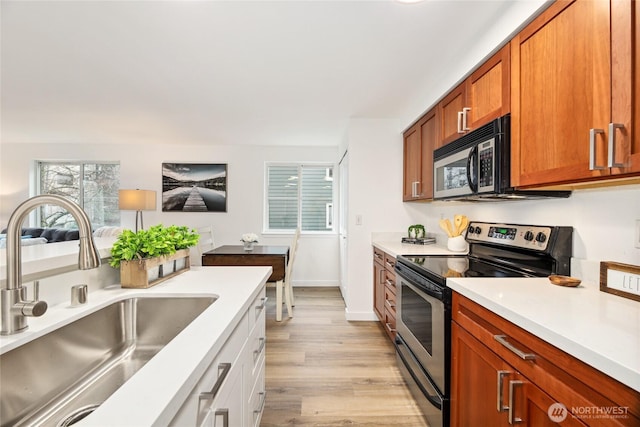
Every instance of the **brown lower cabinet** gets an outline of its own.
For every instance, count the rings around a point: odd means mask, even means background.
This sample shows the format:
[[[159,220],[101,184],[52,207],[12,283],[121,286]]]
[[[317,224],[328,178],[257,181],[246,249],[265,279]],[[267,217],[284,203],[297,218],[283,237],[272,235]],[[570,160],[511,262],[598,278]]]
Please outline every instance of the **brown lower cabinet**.
[[[382,323],[390,339],[394,342],[396,331],[396,296],[395,257],[375,247],[374,248],[374,261],[373,265],[374,269],[374,311]]]
[[[622,384],[459,294],[454,291],[452,317],[451,426],[506,426],[516,424],[520,426],[640,426],[640,393]]]

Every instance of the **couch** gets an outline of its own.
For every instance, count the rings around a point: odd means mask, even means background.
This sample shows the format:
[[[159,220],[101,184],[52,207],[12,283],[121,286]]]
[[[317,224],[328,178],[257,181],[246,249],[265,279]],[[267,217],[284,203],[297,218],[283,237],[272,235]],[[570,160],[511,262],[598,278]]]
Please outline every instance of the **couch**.
[[[34,238],[46,239],[46,243],[51,243],[75,240],[79,240],[79,230],[75,229],[45,228],[22,228],[21,235],[24,238]],[[2,230],[2,234],[6,236],[6,229]]]

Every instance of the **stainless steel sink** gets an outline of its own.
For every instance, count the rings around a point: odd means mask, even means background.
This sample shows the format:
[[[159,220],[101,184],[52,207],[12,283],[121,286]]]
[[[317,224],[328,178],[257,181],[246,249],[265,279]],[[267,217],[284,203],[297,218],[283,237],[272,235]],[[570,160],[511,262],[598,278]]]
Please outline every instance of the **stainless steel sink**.
[[[0,426],[42,425],[47,426],[72,425],[88,414],[104,401],[198,316],[216,300],[212,297],[155,297],[151,298],[132,298],[114,303],[4,354],[0,355]]]

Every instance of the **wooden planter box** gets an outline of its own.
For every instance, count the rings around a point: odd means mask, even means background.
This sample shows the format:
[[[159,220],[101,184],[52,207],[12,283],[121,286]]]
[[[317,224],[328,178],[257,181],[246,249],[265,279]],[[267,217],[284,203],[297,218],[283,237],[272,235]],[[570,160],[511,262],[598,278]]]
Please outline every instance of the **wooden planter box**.
[[[158,284],[170,278],[189,270],[190,266],[189,249],[176,250],[175,254],[146,259],[127,261],[121,261],[120,267],[121,279],[121,286],[124,288],[148,288]]]

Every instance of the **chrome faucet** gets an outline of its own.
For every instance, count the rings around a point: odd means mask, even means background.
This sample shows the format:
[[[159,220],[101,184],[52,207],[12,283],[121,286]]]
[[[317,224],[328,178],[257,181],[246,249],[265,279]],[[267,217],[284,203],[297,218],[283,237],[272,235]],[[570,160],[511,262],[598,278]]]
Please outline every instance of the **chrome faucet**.
[[[83,270],[97,268],[100,264],[100,258],[93,239],[90,221],[86,213],[75,203],[63,197],[52,195],[39,195],[26,200],[17,207],[9,219],[6,235],[6,270],[7,274],[5,287],[0,290],[0,335],[10,335],[23,331],[28,327],[27,320],[28,316],[38,317],[45,313],[47,309],[47,303],[43,301],[26,301],[26,287],[22,286],[21,261],[21,238],[20,233],[22,224],[27,215],[36,207],[49,204],[61,206],[71,213],[75,219],[79,228],[80,249],[78,267]]]

